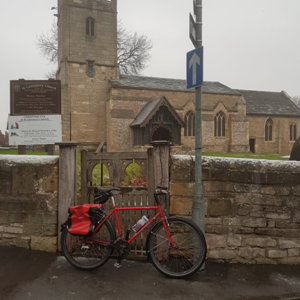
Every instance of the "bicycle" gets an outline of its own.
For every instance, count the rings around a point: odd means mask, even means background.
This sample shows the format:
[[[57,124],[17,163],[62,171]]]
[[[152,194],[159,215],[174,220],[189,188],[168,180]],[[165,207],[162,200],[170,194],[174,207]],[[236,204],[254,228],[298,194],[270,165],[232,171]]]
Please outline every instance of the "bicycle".
[[[190,276],[199,270],[205,261],[207,249],[205,238],[201,230],[193,221],[175,216],[167,216],[165,209],[163,209],[159,202],[160,195],[168,195],[167,189],[161,187],[157,188],[154,194],[156,205],[152,206],[128,207],[117,207],[115,204],[114,193],[121,189],[114,187],[98,187],[95,192],[95,203],[103,204],[110,199],[112,202],[112,209],[107,213],[100,208],[100,218],[91,233],[84,235],[70,234],[67,224],[63,225],[61,239],[61,249],[68,262],[79,269],[88,270],[94,269],[105,264],[112,255],[115,250],[118,255],[118,266],[130,251],[130,244],[143,232],[151,227],[146,240],[146,246],[148,257],[156,269],[167,276],[174,278],[184,278]],[[145,224],[130,237],[131,230],[127,230],[125,239],[120,222],[118,212],[132,210],[154,211],[154,216],[148,219]],[[115,219],[116,229],[114,228],[109,220],[113,215]]]

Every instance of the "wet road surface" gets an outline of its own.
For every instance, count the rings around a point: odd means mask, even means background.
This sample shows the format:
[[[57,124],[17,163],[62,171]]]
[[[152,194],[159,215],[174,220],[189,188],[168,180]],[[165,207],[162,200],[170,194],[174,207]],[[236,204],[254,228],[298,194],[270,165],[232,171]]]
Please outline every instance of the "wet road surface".
[[[206,263],[206,269],[187,280],[177,280],[168,278],[158,272],[150,263],[125,260],[119,270],[113,267],[115,260],[111,259],[107,264],[93,271],[79,271],[67,263],[64,257],[42,252],[25,250],[21,248],[0,247],[0,300],[24,300],[28,299],[41,300],[79,300],[91,299],[95,300],[160,299],[192,300],[197,299],[218,299],[227,300],[244,299],[271,300],[275,299],[288,300],[300,300],[300,266],[252,265]]]

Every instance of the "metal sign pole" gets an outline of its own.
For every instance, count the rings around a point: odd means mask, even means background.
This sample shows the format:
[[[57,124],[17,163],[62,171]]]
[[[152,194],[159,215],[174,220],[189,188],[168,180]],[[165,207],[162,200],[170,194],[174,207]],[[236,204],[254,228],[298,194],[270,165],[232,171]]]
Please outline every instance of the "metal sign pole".
[[[202,195],[202,146],[201,148],[202,140],[202,128],[201,109],[202,91],[202,87],[200,86],[195,88],[195,195],[192,207],[192,219],[201,229],[204,233],[204,217],[205,219],[204,210],[204,203]],[[194,0],[194,12],[196,20],[195,25],[195,43],[198,49],[202,47],[202,0]]]

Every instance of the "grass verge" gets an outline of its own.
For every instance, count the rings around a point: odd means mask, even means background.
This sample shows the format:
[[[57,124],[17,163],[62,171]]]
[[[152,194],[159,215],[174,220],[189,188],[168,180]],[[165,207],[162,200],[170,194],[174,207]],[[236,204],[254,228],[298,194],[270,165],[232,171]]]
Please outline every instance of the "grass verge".
[[[261,153],[235,153],[231,152],[229,153],[207,152],[203,152],[203,156],[220,157],[230,157],[235,158],[254,159],[258,159],[277,160],[288,160],[288,157],[281,154],[277,154]]]

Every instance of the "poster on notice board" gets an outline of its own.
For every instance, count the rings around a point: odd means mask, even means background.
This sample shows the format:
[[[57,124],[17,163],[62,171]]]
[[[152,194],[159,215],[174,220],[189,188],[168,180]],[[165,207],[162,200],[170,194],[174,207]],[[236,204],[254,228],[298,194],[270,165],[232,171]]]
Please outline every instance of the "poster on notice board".
[[[28,115],[24,116],[9,116],[8,124],[9,140],[9,145],[13,146],[24,145],[45,145],[58,143],[62,141],[61,119],[61,115]]]

